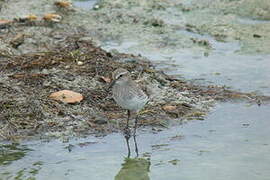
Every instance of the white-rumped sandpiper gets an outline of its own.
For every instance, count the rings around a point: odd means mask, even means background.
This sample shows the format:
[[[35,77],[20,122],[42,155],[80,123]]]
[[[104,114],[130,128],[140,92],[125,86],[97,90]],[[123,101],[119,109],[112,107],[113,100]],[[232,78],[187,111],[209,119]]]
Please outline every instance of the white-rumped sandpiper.
[[[112,90],[113,98],[118,105],[124,109],[126,109],[128,117],[127,116],[126,132],[125,130],[126,135],[130,136],[129,125],[129,121],[131,113],[131,112],[135,112],[136,114],[134,130],[134,134],[135,136],[138,120],[138,113],[145,105],[148,101],[149,99],[145,92],[140,88],[138,84],[134,81],[132,79],[129,72],[125,69],[121,68],[117,68],[112,74],[113,81],[111,85],[112,86]]]

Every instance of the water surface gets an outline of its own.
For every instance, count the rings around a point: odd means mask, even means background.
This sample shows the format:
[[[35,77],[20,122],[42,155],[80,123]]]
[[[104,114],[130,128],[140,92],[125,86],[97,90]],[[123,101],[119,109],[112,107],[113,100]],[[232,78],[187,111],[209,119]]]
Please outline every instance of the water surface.
[[[92,9],[96,3],[98,1],[96,0],[77,0],[73,2],[75,6],[76,6],[83,9],[88,10]]]
[[[24,144],[31,150],[26,153],[24,157],[0,167],[1,177],[5,179],[12,179],[21,173],[23,178],[32,177],[39,179],[92,179],[101,180],[118,179],[125,177],[132,179],[136,179],[137,175],[133,172],[140,172],[142,176],[146,179],[162,180],[167,179],[173,180],[184,179],[196,180],[197,179],[212,179],[225,180],[229,179],[246,180],[267,180],[270,175],[269,166],[270,158],[269,154],[270,148],[270,139],[269,130],[270,122],[268,116],[270,112],[269,106],[259,106],[244,104],[234,104],[226,103],[217,105],[204,121],[190,121],[181,125],[156,133],[149,131],[149,129],[141,129],[138,134],[137,141],[139,152],[139,158],[136,158],[136,154],[134,150],[134,143],[132,139],[130,140],[131,152],[131,159],[127,160],[127,147],[126,142],[122,134],[112,134],[102,138],[91,137],[79,139],[74,139],[67,143],[63,143],[57,140],[49,142],[28,142]]]

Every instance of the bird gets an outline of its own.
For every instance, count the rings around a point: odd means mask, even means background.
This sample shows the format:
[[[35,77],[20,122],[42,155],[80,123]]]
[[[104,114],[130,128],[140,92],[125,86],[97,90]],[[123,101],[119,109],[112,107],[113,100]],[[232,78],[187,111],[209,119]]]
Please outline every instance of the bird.
[[[115,102],[122,108],[126,110],[127,110],[127,120],[126,124],[125,131],[124,130],[126,136],[130,136],[129,123],[131,113],[134,112],[136,113],[135,123],[134,128],[134,132],[133,134],[135,137],[136,133],[137,126],[138,120],[138,112],[146,105],[149,100],[148,96],[131,77],[129,71],[125,69],[121,68],[117,68],[112,74],[112,82],[110,86],[111,88],[112,86],[112,96]]]

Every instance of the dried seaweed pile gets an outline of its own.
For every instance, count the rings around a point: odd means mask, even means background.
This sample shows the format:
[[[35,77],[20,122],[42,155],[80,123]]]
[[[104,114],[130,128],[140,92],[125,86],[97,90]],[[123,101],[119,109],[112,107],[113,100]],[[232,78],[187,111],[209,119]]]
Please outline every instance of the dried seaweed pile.
[[[177,122],[183,118],[188,119],[201,119],[212,104],[214,99],[225,99],[233,94],[231,91],[216,87],[206,87],[196,86],[180,80],[175,79],[155,70],[151,63],[143,58],[125,54],[113,54],[93,45],[92,42],[83,40],[77,36],[69,36],[59,43],[48,52],[43,52],[33,53],[16,56],[10,56],[2,58],[0,62],[0,136],[4,139],[11,139],[33,137],[47,137],[78,136],[90,134],[103,135],[119,130],[123,125],[125,118],[125,112],[116,105],[112,99],[106,79],[110,80],[110,76],[112,71],[119,67],[127,68],[138,81],[152,90],[152,94],[156,94],[140,116],[140,125],[143,126],[149,125],[159,127],[167,127],[173,122]],[[51,93],[63,89],[73,90],[80,93],[85,97],[82,102],[75,104],[67,104],[55,101],[48,98]],[[178,121],[171,121],[173,118]]]

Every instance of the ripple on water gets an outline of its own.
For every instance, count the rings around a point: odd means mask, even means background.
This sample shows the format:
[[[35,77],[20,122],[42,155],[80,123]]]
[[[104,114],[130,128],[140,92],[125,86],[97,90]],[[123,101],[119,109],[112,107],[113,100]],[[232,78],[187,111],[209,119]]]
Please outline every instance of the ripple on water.
[[[78,7],[84,9],[89,10],[93,8],[97,1],[98,0],[73,0],[73,4]]]
[[[18,176],[25,178],[30,177],[34,177],[37,179],[64,179],[94,179],[98,180],[109,179],[120,179],[123,177],[132,179],[136,179],[136,173],[140,173],[146,179],[162,180],[165,179],[175,180],[180,179],[216,179],[223,180],[232,179],[247,180],[255,179],[266,180],[270,177],[269,167],[270,159],[269,152],[270,140],[269,129],[270,123],[269,118],[270,110],[269,106],[258,106],[241,103],[237,104],[225,103],[217,106],[204,121],[193,121],[156,133],[151,133],[149,129],[141,128],[137,137],[140,158],[136,158],[134,150],[134,142],[130,139],[131,155],[131,159],[126,159],[127,153],[126,143],[122,134],[115,133],[102,138],[93,137],[73,139],[67,143],[63,143],[58,140],[47,142],[28,142],[24,144],[32,151],[27,151],[23,158],[16,159],[11,163],[0,166],[1,178],[9,177],[11,179]],[[72,151],[68,151],[67,146],[73,145]]]

